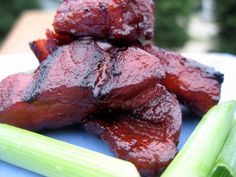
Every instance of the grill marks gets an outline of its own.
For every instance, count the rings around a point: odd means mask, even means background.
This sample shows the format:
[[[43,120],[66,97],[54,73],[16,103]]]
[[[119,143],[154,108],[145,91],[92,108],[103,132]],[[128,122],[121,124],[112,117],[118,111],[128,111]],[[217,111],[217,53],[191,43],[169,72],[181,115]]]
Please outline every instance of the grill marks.
[[[205,113],[212,107],[219,102],[221,89],[221,85],[224,78],[222,73],[216,71],[212,68],[204,66],[199,63],[183,57],[177,53],[167,51],[151,45],[138,45],[134,48],[130,48],[124,47],[118,49],[111,45],[107,45],[109,46],[107,50],[111,52],[115,61],[118,57],[122,58],[122,51],[128,55],[134,55],[137,59],[142,57],[131,53],[133,53],[140,48],[146,51],[151,55],[155,56],[160,61],[162,70],[166,73],[161,83],[171,92],[177,95],[178,99],[184,104],[186,105],[195,112],[201,115]],[[115,74],[119,74],[119,70],[114,63],[112,71]],[[127,66],[131,66],[132,61],[127,62]],[[129,68],[136,68],[139,66],[133,66]],[[159,71],[160,67],[155,70]],[[104,42],[101,46],[105,46]],[[115,52],[117,49],[119,52]]]
[[[73,123],[83,123],[84,128],[95,133],[100,135],[102,139],[110,145],[112,150],[118,157],[132,162],[135,164],[142,175],[153,175],[161,171],[171,160],[177,151],[176,147],[178,140],[181,124],[181,112],[176,97],[167,92],[164,86],[157,84],[164,78],[164,72],[158,58],[137,47],[130,47],[122,49],[116,48],[104,49],[94,41],[88,40],[76,41],[68,45],[58,47],[52,55],[47,58],[33,74],[19,74],[11,76],[0,83],[0,101],[2,105],[0,113],[0,122],[5,123],[32,130],[49,129],[69,125]],[[107,117],[99,119],[88,119],[95,115],[105,114],[106,113],[112,114],[115,117]],[[9,95],[13,96],[8,99]]]
[[[76,122],[80,122],[89,116],[107,109],[122,109],[129,110],[148,101],[148,98],[139,101],[140,95],[150,88],[154,87],[158,80],[161,80],[164,74],[159,61],[155,57],[140,49],[130,47],[126,50],[130,52],[120,51],[116,51],[117,60],[112,59],[112,54],[101,49],[96,42],[89,40],[77,41],[59,48],[48,59],[41,63],[40,67],[32,74],[28,76],[31,79],[27,82],[27,76],[16,75],[0,83],[2,91],[1,92],[2,106],[0,114],[0,122],[5,123],[11,123],[13,121],[14,125],[33,130],[38,130],[44,128],[51,128],[63,126]],[[7,96],[13,94],[15,90],[20,90],[20,97],[14,97],[9,101]],[[18,88],[18,84],[12,85],[11,82],[16,78],[21,82],[26,84]],[[112,70],[115,65],[118,69],[120,74],[114,74]],[[128,66],[135,68],[131,74]],[[130,66],[129,61],[133,61]],[[140,67],[145,63],[145,67]],[[144,73],[140,77],[140,72]],[[22,122],[32,122],[30,124]],[[142,56],[137,59],[136,56]],[[155,71],[158,68],[159,72]]]
[[[163,168],[167,166],[177,152],[176,148],[178,141],[181,123],[181,112],[175,97],[166,91],[164,87],[157,84],[160,83],[167,87],[168,90],[176,94],[179,100],[198,113],[203,114],[218,102],[220,97],[220,89],[223,78],[221,74],[208,67],[203,66],[198,63],[192,61],[184,58],[179,54],[166,51],[150,45],[142,46],[117,48],[100,42],[95,45],[101,50],[109,54],[109,59],[100,56],[99,63],[93,63],[96,79],[92,85],[88,80],[90,73],[84,80],[84,85],[90,85],[92,89],[92,93],[99,101],[87,107],[92,110],[84,115],[85,117],[93,112],[99,114],[104,112],[100,110],[106,109],[110,112],[116,112],[111,116],[103,115],[95,119],[89,119],[84,126],[86,130],[100,136],[110,147],[117,157],[133,162],[137,167],[142,176],[152,176],[160,172]],[[99,54],[94,55],[95,61]],[[85,107],[80,106],[81,111]],[[146,53],[142,49],[147,51]]]

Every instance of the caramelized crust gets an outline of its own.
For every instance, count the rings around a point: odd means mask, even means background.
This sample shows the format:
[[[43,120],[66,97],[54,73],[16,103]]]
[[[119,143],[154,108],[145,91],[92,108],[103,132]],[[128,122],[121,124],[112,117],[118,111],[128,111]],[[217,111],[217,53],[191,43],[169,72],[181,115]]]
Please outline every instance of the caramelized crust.
[[[79,0],[64,0],[64,1],[58,10],[54,20],[53,26],[55,31],[59,33],[69,33],[78,37],[82,37],[86,36],[98,38],[107,38],[115,40],[128,42],[131,43],[136,40],[143,35],[147,39],[151,39],[153,35],[153,30],[154,16],[153,18],[154,6],[152,0],[85,0],[87,1]]]
[[[86,118],[96,113],[102,112],[104,110],[129,110],[141,106],[151,99],[151,95],[146,94],[162,79],[164,74],[159,61],[152,55],[138,48],[131,47],[123,51],[117,49],[110,53],[105,51],[94,41],[87,40],[85,41],[76,41],[70,44],[58,48],[48,59],[41,63],[40,67],[32,74],[24,75],[20,74],[11,76],[0,82],[0,123],[6,123],[33,130],[39,130],[43,128],[51,128],[63,126],[82,121]],[[131,73],[129,67],[133,68]]]
[[[220,98],[221,86],[223,82],[223,74],[214,70],[215,69],[200,64],[194,61],[185,58],[177,53],[167,51],[151,45],[141,46],[141,48],[160,59],[162,64],[165,69],[166,75],[162,82],[163,85],[167,87],[168,90],[176,94],[179,100],[183,103],[188,106],[197,113],[201,115],[205,113],[212,107],[217,104]]]
[[[178,102],[174,96],[167,92],[167,90],[162,86],[158,84],[152,91],[156,96],[140,108],[137,108],[130,112],[114,114],[113,116],[105,115],[99,116],[86,122],[83,126],[86,130],[98,136],[109,145],[111,149],[117,157],[134,163],[142,176],[153,176],[161,172],[170,162],[174,157],[177,151],[177,145],[181,127],[181,111]]]
[[[165,76],[162,82],[163,85],[166,86],[169,91],[175,93],[180,101],[187,106],[197,113],[201,115],[205,113],[212,107],[217,104],[220,98],[221,86],[223,82],[223,74],[214,70],[215,69],[200,64],[196,62],[189,59],[183,58],[180,54],[172,52],[167,51],[151,45],[147,45],[143,46],[139,45],[137,46],[141,48],[160,59],[162,67],[165,71]],[[109,49],[113,51],[115,46],[109,45]],[[41,53],[42,55],[45,53],[50,53],[50,50]],[[37,42],[40,43],[40,40]],[[39,51],[40,49],[35,50]]]

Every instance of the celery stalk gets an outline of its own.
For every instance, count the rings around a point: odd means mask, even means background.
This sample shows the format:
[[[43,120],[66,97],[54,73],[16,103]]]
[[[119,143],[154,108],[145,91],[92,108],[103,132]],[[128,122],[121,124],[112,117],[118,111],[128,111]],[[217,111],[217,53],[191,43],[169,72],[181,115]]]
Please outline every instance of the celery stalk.
[[[236,108],[236,101],[231,101],[226,103],[220,104],[212,108],[203,118],[186,143],[181,151],[177,155],[165,171],[161,177],[208,177],[211,170],[219,154],[232,127],[233,121],[234,112]]]
[[[223,148],[219,155],[214,168],[213,169],[211,173],[211,177],[236,177],[236,123],[233,124],[235,124],[229,135]]]
[[[98,153],[66,143],[28,131],[11,126],[2,124],[0,124],[0,160],[4,161],[29,170],[45,176],[52,177],[139,177],[139,173],[137,171],[135,167],[132,163],[121,160]]]

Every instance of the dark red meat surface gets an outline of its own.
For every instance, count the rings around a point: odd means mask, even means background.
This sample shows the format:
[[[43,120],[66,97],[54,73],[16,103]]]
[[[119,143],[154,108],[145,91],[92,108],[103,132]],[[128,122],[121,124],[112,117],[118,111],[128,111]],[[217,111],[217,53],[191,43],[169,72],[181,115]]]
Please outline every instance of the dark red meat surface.
[[[139,48],[135,47],[124,48],[124,49],[112,47],[104,43],[99,43],[89,40],[77,41],[70,44],[59,47],[48,58],[42,62],[37,70],[32,74],[18,74],[10,76],[0,82],[0,122],[5,123],[32,130],[49,129],[68,125],[74,123],[81,123],[85,122],[84,127],[88,130],[100,135],[102,139],[108,143],[113,151],[118,157],[133,162],[137,167],[143,176],[149,176],[158,173],[170,163],[177,151],[176,146],[177,146],[181,123],[181,112],[176,98],[166,90],[164,86],[157,84],[164,78],[164,72],[159,60],[154,56]],[[114,119],[95,119],[94,115],[108,114],[116,115]]]
[[[170,52],[160,48],[151,45],[147,45],[143,46],[138,44],[138,47],[146,51],[160,59],[162,66],[165,71],[165,76],[162,82],[163,85],[166,86],[169,91],[175,93],[178,97],[179,100],[197,113],[201,115],[205,113],[212,107],[217,104],[220,98],[221,86],[223,79],[223,74],[214,70],[214,69],[203,65],[190,59],[185,58],[179,54],[174,52]],[[103,45],[108,46],[108,50],[114,48],[111,44],[107,44],[103,43]],[[40,51],[40,49],[37,49],[37,46],[35,46],[35,51]],[[41,44],[40,43],[40,40],[34,42]],[[50,49],[48,51],[44,53],[50,53]]]
[[[109,145],[111,149],[117,157],[134,163],[142,176],[153,176],[159,173],[168,165],[175,155],[177,151],[177,145],[181,127],[181,111],[178,102],[174,96],[168,92],[163,86],[158,85],[149,92],[151,93],[155,93],[152,99],[144,105],[129,112],[115,114],[115,118],[111,116],[98,116],[97,119],[92,119],[85,123],[83,126],[86,130],[98,136]]]
[[[130,110],[143,105],[153,97],[149,92],[163,77],[163,72],[159,60],[152,55],[136,47],[131,47],[123,51],[119,49],[107,52],[98,46],[97,42],[85,40],[87,41],[76,41],[70,44],[58,48],[48,59],[41,63],[40,67],[36,70],[34,74],[19,74],[11,76],[3,80],[0,84],[0,123],[6,123],[33,130],[39,130],[43,128],[51,128],[63,126],[71,124],[75,122],[80,122],[91,115],[107,110]],[[132,73],[129,69],[132,68]]]
[[[136,40],[143,35],[147,39],[151,39],[153,35],[154,19],[153,13],[154,11],[154,5],[152,0],[85,0],[64,0],[64,1],[58,10],[53,23],[54,28],[56,32],[61,33],[69,33],[75,36],[82,37],[86,36],[98,38],[108,38],[131,43]]]
[[[217,104],[220,98],[221,89],[221,85],[223,81],[223,74],[214,70],[215,69],[200,64],[194,61],[185,58],[179,54],[174,52],[170,52],[151,45],[148,45],[140,47],[160,59],[162,65],[165,70],[166,75],[162,82],[163,85],[167,87],[168,90],[176,94],[179,100],[183,103],[188,106],[197,113],[202,114],[206,113],[210,108]]]

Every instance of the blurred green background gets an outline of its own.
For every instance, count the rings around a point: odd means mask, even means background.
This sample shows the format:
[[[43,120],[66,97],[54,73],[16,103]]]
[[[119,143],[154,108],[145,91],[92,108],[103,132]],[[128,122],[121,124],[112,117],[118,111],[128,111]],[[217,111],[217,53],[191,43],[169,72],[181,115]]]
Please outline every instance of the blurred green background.
[[[155,25],[155,43],[161,47],[170,48],[178,48],[183,47],[185,43],[189,40],[189,36],[187,30],[192,10],[192,0],[179,0],[175,1],[171,0],[154,0],[154,1],[156,5],[155,18],[156,18]]]
[[[216,50],[220,52],[226,52],[236,54],[236,0],[226,0],[228,1],[222,0],[216,0],[216,21],[219,27],[219,32],[217,38],[218,38],[216,46]]]
[[[36,0],[1,0],[0,3],[0,44],[14,24],[15,22],[22,12],[28,9],[37,9],[41,8],[41,4],[40,1]]]
[[[155,34],[154,43],[161,47],[162,47],[174,50],[184,51],[188,51],[192,52],[189,47],[190,44],[193,50],[200,51],[197,46],[206,46],[206,43],[210,43],[205,49],[205,51],[212,51],[236,54],[236,1],[234,0],[191,0],[153,0],[156,4],[156,10],[155,15],[156,19],[155,26]],[[60,3],[59,0],[0,0],[0,45],[14,24],[17,19],[24,10],[31,9],[37,9],[41,8],[45,10],[55,10]],[[204,35],[204,28],[209,32]],[[204,36],[204,40],[200,39]],[[194,42],[196,43],[194,48]]]

